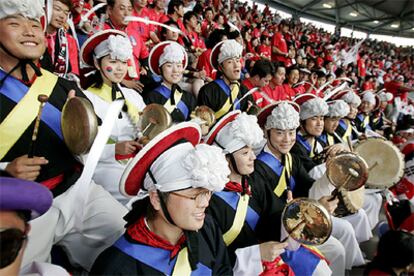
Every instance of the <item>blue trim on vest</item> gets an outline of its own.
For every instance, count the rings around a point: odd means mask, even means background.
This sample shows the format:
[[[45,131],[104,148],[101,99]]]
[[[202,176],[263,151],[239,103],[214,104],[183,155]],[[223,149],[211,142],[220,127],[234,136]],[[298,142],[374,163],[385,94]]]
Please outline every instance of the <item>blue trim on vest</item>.
[[[371,130],[372,130],[370,124],[371,120],[368,120],[368,122],[366,126],[364,128],[363,122],[364,124],[364,120],[366,117],[363,113],[359,113],[356,118],[359,120],[359,124],[361,127],[362,128],[366,130],[366,129]]]
[[[18,104],[21,99],[26,95],[30,88],[28,87],[20,81],[15,78],[11,76],[8,76],[0,89],[0,93],[15,103]],[[47,102],[44,107],[41,117],[41,121],[45,123],[61,140],[63,140],[63,136],[61,128],[61,123],[60,119],[61,117],[61,113],[56,107],[51,104]],[[3,79],[7,74],[2,70],[0,70],[0,79]]]
[[[213,193],[222,199],[235,211],[237,210],[237,205],[240,198],[238,194],[236,192],[226,191],[225,191]],[[255,230],[255,228],[257,224],[260,217],[259,216],[249,205],[248,207],[245,222],[249,225],[252,230]]]
[[[319,139],[326,144],[328,144],[327,138],[327,134],[326,133],[322,133],[321,136],[318,137],[318,139]]]
[[[316,255],[301,245],[297,251],[286,250],[281,256],[283,261],[287,263],[292,269],[296,275],[307,276],[311,276],[314,272],[316,268],[321,260],[319,256]]]
[[[229,97],[230,97],[231,92],[230,88],[225,82],[223,79],[217,79],[213,81],[224,91],[228,98]],[[240,110],[240,102],[238,102],[235,109]],[[238,98],[236,96],[236,99],[233,99],[234,103]]]
[[[302,135],[298,133],[296,135],[296,139],[300,144],[304,146],[308,153],[309,155],[312,149],[312,147]]]
[[[163,85],[161,85],[156,88],[153,90],[163,96],[167,101],[170,99],[172,91]],[[189,109],[185,103],[181,100],[176,104],[176,108],[183,114],[185,119],[187,119],[189,115]]]
[[[170,261],[170,257],[171,251],[159,248],[149,246],[141,244],[132,243],[126,240],[125,236],[123,236],[117,240],[113,246],[117,248],[127,255],[167,275],[171,275],[173,271],[177,258],[177,256]],[[195,276],[202,275],[211,275],[212,273],[211,269],[203,264],[199,262],[196,270],[192,271],[191,275]]]
[[[347,125],[343,119],[340,119],[338,127],[341,127],[345,132],[347,129]]]
[[[267,165],[278,177],[280,177],[284,166],[283,166],[281,162],[271,154],[264,151],[262,151],[257,157],[257,159],[261,161]],[[295,187],[295,181],[293,176],[291,176],[289,180],[289,183],[291,191],[293,191]]]

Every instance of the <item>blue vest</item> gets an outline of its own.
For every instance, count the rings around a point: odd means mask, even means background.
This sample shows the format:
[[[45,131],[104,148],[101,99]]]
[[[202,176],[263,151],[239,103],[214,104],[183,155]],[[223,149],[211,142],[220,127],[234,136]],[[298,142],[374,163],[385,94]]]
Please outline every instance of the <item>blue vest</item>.
[[[172,260],[170,257],[171,251],[163,249],[141,244],[136,243],[132,243],[126,240],[124,236],[120,237],[113,246],[117,248],[127,255],[150,267],[167,275],[171,275],[173,271],[175,264],[177,260],[177,255]],[[191,276],[205,275],[211,275],[212,273],[211,269],[203,264],[199,262],[196,270],[192,271]]]
[[[257,159],[261,161],[267,165],[276,175],[280,177],[284,167],[280,161],[271,154],[268,153],[264,151],[262,151],[257,157]],[[291,191],[293,191],[295,186],[295,181],[293,176],[291,175],[289,179],[289,184]],[[278,184],[277,182],[276,185]]]
[[[12,76],[8,76],[5,80],[0,90],[0,94],[6,97],[15,103],[18,104],[21,99],[26,95],[30,88]],[[43,111],[41,117],[41,121],[45,123],[61,140],[63,140],[63,136],[61,128],[61,112],[56,107],[51,104],[47,102],[43,107]],[[7,74],[2,70],[0,70],[0,79],[3,79]],[[40,102],[38,103],[32,103],[40,106]]]
[[[240,197],[236,192],[226,191],[221,191],[223,192],[218,192],[214,193],[214,194],[222,199],[236,212],[238,203]],[[260,217],[259,216],[250,206],[248,206],[245,220],[252,230],[255,230],[258,221]]]
[[[161,85],[156,88],[153,90],[163,96],[167,101],[170,99],[172,91],[163,85]],[[189,115],[189,109],[182,99],[177,103],[176,104],[176,108],[183,114],[185,119],[187,119]]]

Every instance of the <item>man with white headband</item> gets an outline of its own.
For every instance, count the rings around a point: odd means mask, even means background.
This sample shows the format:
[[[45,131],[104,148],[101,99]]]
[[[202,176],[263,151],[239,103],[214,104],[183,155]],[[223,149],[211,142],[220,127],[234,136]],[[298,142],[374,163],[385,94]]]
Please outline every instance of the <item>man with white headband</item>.
[[[343,100],[348,104],[349,108],[349,113],[343,118],[339,122],[336,132],[343,141],[358,139],[359,133],[355,125],[354,120],[357,114],[359,105],[361,104],[361,100],[359,96],[355,92],[351,90],[343,90],[332,96],[332,100]]]
[[[341,137],[338,136],[335,132],[339,124],[340,120],[348,115],[350,111],[349,105],[344,101],[340,100],[327,101],[328,107],[328,112],[324,118],[324,130],[322,134],[318,138],[324,148],[330,146],[332,146],[337,143],[346,143],[346,141],[343,141]]]
[[[172,41],[166,41],[156,45],[150,52],[149,61],[149,66],[152,73],[162,78],[161,84],[145,95],[145,100],[146,104],[157,103],[163,105],[168,111],[171,114],[173,121],[178,122],[188,121],[192,112],[196,106],[196,98],[190,93],[181,89],[181,87],[177,84],[182,80],[184,71],[187,65],[188,57],[184,47],[177,43]]]
[[[378,102],[374,93],[370,91],[366,91],[365,93],[361,94],[362,98],[361,100],[361,104],[359,107],[360,112],[357,115],[355,119],[355,123],[357,128],[359,132],[365,133],[367,129],[368,130],[372,130],[371,125],[371,120],[370,116],[372,111],[377,107],[377,102]]]
[[[263,132],[257,123],[257,117],[238,111],[233,111],[224,116],[214,127],[206,138],[206,142],[220,146],[226,156],[231,171],[230,178],[223,191],[214,193],[208,211],[215,218],[224,234],[224,240],[227,245],[230,258],[236,275],[257,275],[263,272],[264,268],[263,262],[283,263],[272,269],[285,269],[293,271],[296,275],[302,275],[315,273],[319,275],[330,275],[331,271],[321,257],[305,247],[301,247],[298,251],[285,253],[286,242],[281,242],[281,213],[285,204],[277,198],[272,196],[272,192],[266,184],[254,182],[250,176],[254,171],[254,162],[256,158],[253,150],[263,141]],[[303,256],[299,264],[297,259],[286,257],[297,254]]]
[[[125,234],[112,246],[105,251],[99,256],[90,273],[100,275],[191,275],[231,275],[232,271],[221,231],[211,217],[205,214],[212,192],[221,191],[228,180],[229,170],[224,156],[220,148],[199,143],[201,138],[201,130],[195,123],[185,122],[176,125],[161,133],[147,144],[128,165],[122,178],[120,189],[126,196],[134,197],[131,211],[123,218],[127,221]]]
[[[216,119],[220,118],[232,110],[239,110],[246,111],[248,108],[248,101],[253,102],[253,97],[250,95],[242,100],[242,97],[246,94],[247,90],[245,86],[240,84],[239,80],[241,75],[242,65],[242,56],[243,46],[235,40],[225,40],[216,45],[211,52],[210,61],[211,65],[217,72],[218,76],[215,81],[209,83],[203,86],[200,90],[198,98],[198,106],[205,105],[211,108],[215,113]]]
[[[258,122],[264,131],[267,142],[264,148],[257,158],[253,175],[253,180],[256,185],[266,185],[270,187],[273,196],[286,204],[287,201],[297,197],[307,197],[310,188],[314,181],[307,173],[302,164],[299,158],[289,152],[295,143],[296,137],[296,129],[300,126],[299,117],[299,106],[293,102],[283,101],[278,103],[269,105],[258,114]],[[344,275],[346,262],[346,255],[344,247],[335,237],[331,236],[324,244],[316,247],[330,263],[330,267],[332,271],[333,275]],[[328,197],[320,198],[320,201],[331,213],[336,207],[338,200],[328,201]]]
[[[140,94],[133,90],[120,85],[127,73],[127,61],[132,57],[132,47],[126,34],[120,31],[110,29],[102,31],[96,33],[86,40],[81,49],[80,57],[83,63],[96,68],[96,70],[88,79],[85,86],[88,89],[84,92],[93,105],[96,114],[101,118],[105,118],[110,105],[114,101],[118,99],[125,99],[125,105],[124,110],[119,114],[107,143],[101,156],[93,177],[94,181],[102,186],[121,203],[126,204],[128,199],[120,194],[118,185],[128,159],[138,152],[141,146],[137,141],[139,114],[146,107]]]
[[[40,58],[45,50],[45,38],[40,20],[43,15],[42,2],[37,0],[0,1],[0,35],[1,39],[0,56],[0,111],[0,136],[2,140],[0,151],[1,168],[13,177],[28,180],[35,180],[45,186],[53,193],[54,198],[52,208],[41,217],[31,221],[31,230],[27,247],[23,260],[23,265],[36,261],[43,262],[50,260],[50,251],[54,243],[61,245],[65,250],[73,264],[89,269],[97,254],[119,237],[122,233],[122,222],[120,218],[126,209],[114,199],[100,186],[93,183],[77,183],[83,167],[72,154],[64,142],[61,127],[61,112],[69,93],[85,97],[74,82],[68,81],[38,67]],[[27,156],[39,107],[38,97],[41,93],[48,96],[39,125],[35,149],[31,158]],[[76,192],[75,185],[89,185],[86,191],[88,199],[82,204],[77,201],[79,196]],[[85,210],[82,216],[76,216],[78,208]]]

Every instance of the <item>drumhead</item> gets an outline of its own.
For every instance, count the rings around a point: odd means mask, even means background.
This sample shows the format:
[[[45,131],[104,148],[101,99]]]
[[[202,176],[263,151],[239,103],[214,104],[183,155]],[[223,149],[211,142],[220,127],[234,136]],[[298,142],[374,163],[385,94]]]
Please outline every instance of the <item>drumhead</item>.
[[[363,186],[358,189],[353,191],[349,191],[341,189],[339,191],[341,195],[340,198],[339,196],[341,202],[338,204],[338,208],[334,212],[336,216],[342,217],[348,215],[356,213],[357,211],[363,207],[365,195],[365,187]],[[339,205],[343,205],[343,209],[346,209],[344,210],[340,211]]]
[[[367,162],[369,174],[366,187],[372,188],[385,189],[390,187],[399,182],[403,175],[404,171],[404,157],[398,148],[389,141],[377,138],[368,138],[370,139],[359,141],[355,146],[355,152],[363,158]]]
[[[355,190],[359,188],[365,184],[368,178],[368,166],[364,160],[359,156],[353,153],[340,153],[331,160],[327,165],[327,176],[329,180],[335,187],[346,190],[351,191]]]
[[[317,201],[309,198],[296,198],[288,203],[283,210],[282,217],[283,224],[286,230],[292,238],[300,243],[308,245],[319,245],[324,243],[330,236],[332,229],[332,224],[331,217],[327,210]]]
[[[87,99],[79,97],[74,97],[67,100],[62,110],[61,119],[61,125],[64,142],[72,153],[76,155],[79,155],[88,153],[97,134],[98,126],[97,118],[91,103]]]

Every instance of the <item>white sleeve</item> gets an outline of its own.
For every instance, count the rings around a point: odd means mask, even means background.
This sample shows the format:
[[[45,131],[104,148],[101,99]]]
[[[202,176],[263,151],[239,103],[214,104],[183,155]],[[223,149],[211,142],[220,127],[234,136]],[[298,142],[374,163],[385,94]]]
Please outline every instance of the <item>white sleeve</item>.
[[[263,272],[263,268],[260,251],[259,245],[254,245],[244,248],[240,248],[235,251],[237,259],[233,270],[234,275],[258,275]]]
[[[102,153],[101,158],[100,156],[100,161],[107,161],[105,162],[115,161],[115,145],[117,144],[106,144]]]
[[[322,164],[316,166],[312,168],[309,172],[309,176],[313,178],[314,180],[318,180],[320,178],[325,174],[326,170],[326,163],[322,163]]]

